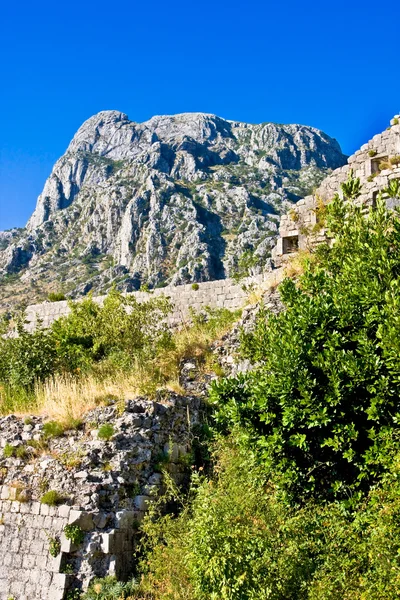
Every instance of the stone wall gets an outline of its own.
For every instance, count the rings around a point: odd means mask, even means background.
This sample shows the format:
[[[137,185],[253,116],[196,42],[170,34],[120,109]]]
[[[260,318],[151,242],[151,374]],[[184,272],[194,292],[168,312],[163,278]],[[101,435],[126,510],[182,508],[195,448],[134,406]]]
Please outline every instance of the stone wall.
[[[164,490],[162,470],[166,470],[178,484],[185,481],[189,462],[186,457],[190,451],[203,408],[201,396],[182,396],[169,392],[158,402],[137,398],[122,405],[97,408],[86,414],[79,428],[51,438],[45,437],[42,417],[31,417],[28,423],[13,415],[0,419],[0,445],[9,451],[0,453],[0,600],[64,600],[75,589],[86,589],[93,577],[115,574],[119,579],[126,580],[132,573],[138,526],[151,500]],[[83,541],[75,546],[63,531],[67,524],[78,526],[84,535]],[[63,503],[52,506],[43,502],[44,490],[56,492]],[[113,425],[113,433],[109,440],[101,439],[98,433],[103,424]],[[50,552],[51,539],[60,542],[58,555],[53,557]]]
[[[189,309],[200,310],[206,306],[224,308],[232,310],[242,308],[248,298],[249,292],[242,288],[253,285],[258,286],[264,283],[273,285],[279,275],[274,270],[247,278],[238,284],[232,279],[217,280],[198,284],[198,289],[193,289],[192,284],[177,286],[169,286],[157,289],[149,293],[145,292],[133,292],[132,294],[140,303],[155,297],[163,295],[170,298],[174,309],[169,317],[169,322],[174,325],[184,321],[189,317]],[[29,306],[26,311],[27,329],[32,332],[41,321],[42,326],[47,327],[59,317],[66,315],[70,312],[67,301],[47,302]],[[101,302],[105,297],[95,297],[96,301]]]
[[[377,194],[387,187],[391,179],[400,179],[400,119],[397,115],[391,122],[391,127],[380,134],[376,135],[358,151],[348,159],[348,164],[336,170],[328,177],[322,183],[312,196],[308,196],[296,203],[290,211],[281,217],[280,226],[280,237],[273,252],[273,257],[277,265],[283,264],[290,254],[299,250],[305,250],[319,243],[325,239],[325,232],[318,222],[318,207],[332,199],[336,192],[340,192],[340,185],[347,180],[351,169],[354,177],[360,178],[361,186],[361,194],[357,201],[360,205],[369,206],[373,204]],[[379,165],[388,162],[396,157],[399,161],[380,170]],[[388,206],[393,207],[393,201],[389,201]]]

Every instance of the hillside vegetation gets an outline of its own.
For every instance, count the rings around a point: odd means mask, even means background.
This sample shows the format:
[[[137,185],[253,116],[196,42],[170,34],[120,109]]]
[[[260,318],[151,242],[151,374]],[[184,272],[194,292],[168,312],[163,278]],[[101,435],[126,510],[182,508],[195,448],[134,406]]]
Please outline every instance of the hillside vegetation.
[[[179,380],[180,364],[186,357],[194,358],[201,370],[206,371],[212,367],[211,343],[230,328],[240,315],[240,311],[207,308],[200,314],[192,312],[190,321],[177,330],[168,329],[166,318],[171,308],[169,300],[163,296],[140,303],[132,296],[125,296],[114,289],[101,306],[89,296],[81,302],[70,303],[71,313],[55,321],[49,329],[39,329],[29,334],[24,328],[24,314],[19,315],[13,323],[3,319],[3,336],[0,336],[0,414],[38,412],[56,418],[64,428],[76,425],[84,413],[99,405],[141,394],[153,397],[164,388],[183,393]]]
[[[398,213],[387,211],[381,199],[368,213],[347,201],[357,196],[357,184],[351,181],[343,188],[348,199],[335,198],[328,208],[327,226],[334,243],[320,247],[315,255],[307,261],[297,284],[287,279],[279,288],[286,309],[277,316],[260,312],[254,333],[242,336],[242,353],[260,366],[246,375],[221,380],[212,387],[211,400],[215,408],[213,452],[208,472],[195,470],[189,495],[182,497],[171,483],[164,502],[174,502],[178,510],[163,516],[161,503],[156,503],[145,521],[141,568],[136,580],[114,592],[112,579],[97,581],[85,598],[127,598],[161,600],[289,600],[343,599],[378,600],[400,597],[400,459],[399,432],[400,338],[400,221]]]

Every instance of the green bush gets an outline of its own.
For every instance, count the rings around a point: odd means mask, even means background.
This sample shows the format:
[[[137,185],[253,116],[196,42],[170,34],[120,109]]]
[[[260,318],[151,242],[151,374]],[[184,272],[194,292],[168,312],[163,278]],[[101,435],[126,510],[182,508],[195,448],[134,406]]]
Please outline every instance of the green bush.
[[[58,538],[50,537],[49,540],[49,554],[54,558],[55,558],[60,554],[61,548],[61,544],[59,539]]]
[[[35,381],[45,379],[54,373],[57,367],[57,352],[54,337],[51,331],[37,330],[33,333],[26,332],[23,328],[23,324],[19,322],[18,329],[18,337],[8,338],[0,337],[0,382],[8,385],[14,388],[32,386]]]
[[[199,284],[197,283],[192,283],[191,288],[193,289],[191,290],[197,291],[199,288]]]
[[[219,441],[214,458],[214,477],[209,480],[195,475],[188,501],[183,500],[172,484],[165,499],[168,506],[172,500],[182,508],[178,517],[163,514],[163,504],[153,505],[142,526],[143,540],[140,583],[133,598],[159,600],[288,600],[343,600],[393,600],[400,594],[400,565],[398,559],[400,548],[400,468],[399,441],[397,437],[390,439],[390,447],[398,451],[391,459],[392,473],[380,488],[375,489],[350,513],[337,502],[320,504],[310,501],[303,507],[294,509],[282,500],[279,490],[272,484],[251,448],[241,446],[231,438]]]
[[[166,325],[162,325],[162,321],[167,315],[171,307],[170,302],[164,297],[155,298],[143,303],[139,303],[134,296],[124,296],[113,289],[107,297],[101,307],[90,297],[79,303],[70,303],[71,313],[55,322],[52,327],[57,342],[58,354],[69,370],[74,363],[78,366],[85,367],[87,362],[98,361],[116,352],[123,352],[132,358],[147,356],[153,353],[171,337]]]
[[[66,538],[76,545],[80,545],[84,540],[84,536],[85,536],[84,532],[79,525],[75,525],[69,524],[64,527],[64,534]]]
[[[66,295],[60,292],[50,292],[48,295],[48,300],[51,302],[55,302],[62,301],[66,300]]]
[[[246,436],[255,442],[268,472],[275,473],[281,486],[296,502],[311,495],[324,498],[353,498],[377,482],[385,469],[383,448],[386,432],[398,427],[400,414],[398,404],[400,392],[400,220],[396,213],[386,211],[383,200],[365,216],[360,208],[336,197],[327,209],[328,229],[336,243],[319,247],[316,261],[310,262],[297,285],[287,278],[279,288],[285,310],[277,316],[261,311],[254,334],[243,337],[244,355],[261,366],[248,375],[214,384],[211,398],[219,409],[216,423],[226,431],[239,423],[246,431]],[[357,196],[359,187],[356,179],[343,186],[347,196]]]

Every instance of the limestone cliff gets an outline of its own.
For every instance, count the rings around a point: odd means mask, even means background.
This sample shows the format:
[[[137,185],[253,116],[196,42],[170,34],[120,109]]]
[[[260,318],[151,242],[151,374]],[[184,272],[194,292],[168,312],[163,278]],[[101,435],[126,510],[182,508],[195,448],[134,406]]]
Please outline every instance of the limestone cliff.
[[[252,258],[251,264],[265,262],[274,243],[280,215],[294,201],[307,194],[332,169],[342,166],[347,161],[337,142],[317,129],[304,126],[267,123],[255,125],[225,120],[214,115],[191,113],[172,116],[157,116],[144,123],[133,123],[125,114],[115,111],[104,111],[87,120],[77,132],[63,156],[57,161],[38,199],[36,208],[25,229],[3,234],[0,238],[0,274],[4,282],[19,279],[24,288],[29,282],[34,292],[40,289],[62,289],[71,295],[78,295],[92,289],[104,293],[113,282],[121,289],[132,290],[144,284],[152,286],[222,278],[233,274],[243,253]]]

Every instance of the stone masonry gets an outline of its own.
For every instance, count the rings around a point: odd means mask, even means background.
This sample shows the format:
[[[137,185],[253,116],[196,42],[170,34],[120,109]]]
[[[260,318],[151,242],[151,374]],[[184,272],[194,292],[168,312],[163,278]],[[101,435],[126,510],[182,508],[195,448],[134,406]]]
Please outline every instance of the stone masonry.
[[[178,485],[185,481],[189,462],[187,458],[203,408],[201,396],[182,396],[169,392],[159,402],[138,398],[126,401],[123,406],[113,404],[87,412],[79,428],[46,439],[43,427],[45,420],[40,417],[31,417],[28,424],[21,418],[11,415],[0,419],[0,498],[0,600],[60,600],[73,598],[74,590],[86,589],[95,576],[116,575],[118,579],[125,580],[132,574],[138,526],[149,504],[164,488],[163,472],[167,471]],[[77,526],[84,537],[79,543],[73,543],[64,530],[67,525]],[[53,506],[44,502],[45,490],[57,493],[59,501]],[[112,436],[105,441],[97,434],[102,425],[112,426]],[[49,550],[56,548],[55,557]]]
[[[372,205],[378,193],[385,189],[393,178],[400,180],[400,116],[395,116],[387,130],[380,134],[376,135],[358,151],[348,159],[348,164],[336,170],[327,178],[323,182],[313,195],[308,196],[296,203],[290,211],[281,217],[280,226],[280,235],[273,253],[273,258],[277,266],[284,264],[291,254],[300,250],[306,250],[325,240],[325,233],[322,224],[318,222],[319,208],[331,200],[335,194],[340,191],[340,185],[346,181],[352,169],[353,176],[359,178],[362,186],[360,196],[356,202],[367,207]],[[398,203],[400,199],[391,199],[386,202],[391,207]]]
[[[197,284],[199,289],[193,289],[192,284],[159,288],[151,292],[131,292],[138,302],[144,302],[154,297],[165,296],[171,299],[173,308],[169,318],[169,323],[174,326],[188,319],[190,309],[199,311],[207,306],[214,308],[226,308],[233,310],[242,308],[250,294],[247,290],[251,285],[258,286],[264,284],[273,286],[279,274],[274,271],[270,271],[244,279],[240,284],[231,279],[218,280]],[[26,328],[32,332],[40,322],[43,327],[48,327],[57,319],[68,314],[70,311],[67,300],[57,302],[47,302],[29,306],[26,311]],[[95,297],[96,301],[101,302],[104,297]]]

